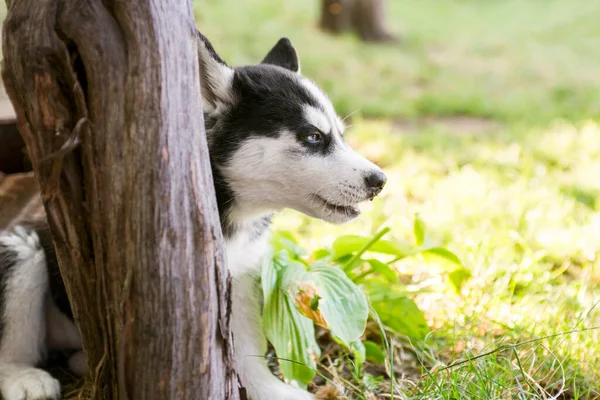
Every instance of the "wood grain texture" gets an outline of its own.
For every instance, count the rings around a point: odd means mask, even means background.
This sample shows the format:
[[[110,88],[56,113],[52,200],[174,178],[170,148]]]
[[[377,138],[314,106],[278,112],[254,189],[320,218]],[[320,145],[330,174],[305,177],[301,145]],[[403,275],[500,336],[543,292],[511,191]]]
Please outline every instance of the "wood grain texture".
[[[3,30],[3,79],[17,115],[19,128],[28,149],[52,230],[61,268],[92,371],[83,395],[96,399],[237,399],[237,384],[231,361],[230,331],[227,318],[229,284],[222,260],[221,237],[203,123],[192,0],[104,0],[8,0],[8,14]]]

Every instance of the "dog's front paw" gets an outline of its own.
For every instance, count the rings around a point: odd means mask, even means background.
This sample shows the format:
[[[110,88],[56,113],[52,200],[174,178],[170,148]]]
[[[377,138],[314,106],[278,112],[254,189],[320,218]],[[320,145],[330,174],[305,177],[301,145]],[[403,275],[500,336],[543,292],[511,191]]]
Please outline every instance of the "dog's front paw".
[[[14,369],[7,374],[3,373],[0,383],[0,390],[2,395],[5,400],[57,400],[61,398],[61,392],[60,383],[48,373],[40,369],[28,367],[20,369]]]

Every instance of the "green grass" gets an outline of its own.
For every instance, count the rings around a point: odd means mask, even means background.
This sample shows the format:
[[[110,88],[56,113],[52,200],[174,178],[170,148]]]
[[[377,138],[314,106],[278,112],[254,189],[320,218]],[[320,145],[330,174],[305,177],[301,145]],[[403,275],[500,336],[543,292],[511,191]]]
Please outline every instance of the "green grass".
[[[473,275],[458,295],[441,276],[444,266],[431,259],[408,260],[395,265],[408,289],[423,292],[413,296],[426,315],[433,332],[423,343],[392,335],[397,381],[390,390],[389,374],[371,365],[358,374],[349,373],[348,360],[342,357],[322,361],[329,378],[343,386],[349,399],[388,399],[392,392],[399,399],[547,399],[562,392],[561,399],[600,399],[600,160],[600,126],[591,121],[600,118],[600,23],[600,3],[592,0],[421,1],[390,0],[388,22],[403,40],[393,45],[365,45],[350,34],[334,38],[318,30],[318,1],[216,0],[199,3],[196,9],[198,26],[232,65],[256,63],[280,36],[289,36],[300,54],[303,72],[326,90],[342,116],[358,111],[347,139],[362,153],[382,165],[390,179],[381,197],[365,206],[362,218],[348,225],[334,226],[287,211],[275,221],[278,228],[297,232],[303,246],[321,248],[341,234],[372,234],[385,224],[401,239],[411,240],[414,213],[419,213],[436,239],[461,256]]]
[[[234,65],[257,63],[280,36],[288,36],[296,46],[301,58],[303,72],[327,91],[341,114],[345,115],[360,109],[366,117],[410,118],[431,115],[467,115],[509,121],[519,120],[538,121],[559,117],[578,119],[600,115],[600,75],[597,70],[600,63],[600,25],[597,18],[600,13],[600,2],[593,0],[507,0],[503,1],[459,0],[391,0],[387,18],[391,29],[400,34],[403,41],[392,45],[365,45],[351,35],[336,37],[325,35],[317,28],[319,1],[284,0],[280,1],[256,0],[208,0],[196,3],[197,26],[207,35],[224,58]]]

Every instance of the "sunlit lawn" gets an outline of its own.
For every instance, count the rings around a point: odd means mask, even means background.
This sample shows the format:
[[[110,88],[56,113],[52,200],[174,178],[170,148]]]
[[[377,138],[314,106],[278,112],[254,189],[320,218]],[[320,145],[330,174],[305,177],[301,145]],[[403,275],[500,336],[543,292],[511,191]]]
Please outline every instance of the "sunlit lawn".
[[[410,117],[428,115],[468,115],[493,118],[509,121],[516,119],[538,120],[559,117],[575,118],[600,116],[600,25],[598,21],[600,2],[593,0],[459,0],[389,0],[388,20],[390,28],[402,36],[400,43],[393,45],[364,45],[353,36],[334,37],[323,34],[317,27],[320,0],[204,0],[195,2],[197,26],[209,37],[224,59],[235,65],[257,63],[281,36],[289,36],[301,56],[302,70],[330,94],[340,113],[345,115],[360,109],[365,115],[387,117]]]
[[[432,332],[423,343],[397,337],[396,369],[400,375],[394,390],[396,398],[435,399],[544,399],[556,395],[577,399],[600,398],[600,265],[600,127],[592,121],[600,116],[600,2],[588,0],[426,1],[390,0],[389,25],[404,38],[398,45],[366,46],[351,36],[330,37],[317,30],[318,1],[216,0],[196,3],[197,24],[232,65],[257,62],[280,36],[289,36],[301,55],[303,73],[324,87],[343,116],[354,112],[348,139],[358,150],[383,166],[390,179],[381,197],[363,207],[363,217],[348,225],[334,226],[287,211],[276,220],[277,227],[297,233],[302,244],[310,248],[324,247],[341,234],[372,234],[381,226],[390,226],[395,237],[412,241],[412,224],[416,212],[426,221],[430,235],[460,255],[473,276],[457,294],[443,277],[444,265],[433,259],[411,259],[396,265],[400,277],[428,317]],[[348,377],[346,361],[340,358],[338,380],[350,398],[390,398],[390,392],[370,379],[368,367],[360,376]],[[368,397],[378,391],[380,397]]]

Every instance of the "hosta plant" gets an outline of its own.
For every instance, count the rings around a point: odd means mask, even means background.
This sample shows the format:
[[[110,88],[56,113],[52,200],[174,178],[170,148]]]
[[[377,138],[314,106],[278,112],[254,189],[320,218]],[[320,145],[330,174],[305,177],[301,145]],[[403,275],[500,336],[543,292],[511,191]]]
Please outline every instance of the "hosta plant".
[[[401,281],[394,264],[405,258],[420,255],[433,255],[446,261],[448,281],[458,290],[462,284],[470,275],[457,256],[447,249],[430,243],[426,235],[425,223],[416,216],[414,224],[414,244],[385,238],[390,228],[383,228],[371,237],[348,235],[337,238],[330,248],[318,249],[309,256],[307,251],[300,247],[292,235],[283,231],[274,236],[271,256],[266,258],[262,270],[262,287],[264,298],[263,321],[266,334],[276,351],[279,360],[281,372],[285,378],[304,388],[313,379],[321,352],[315,338],[314,324],[329,330],[334,340],[343,345],[352,353],[358,370],[365,359],[375,362],[385,362],[385,350],[373,342],[360,340],[370,314],[380,324],[395,333],[422,340],[429,331],[424,314],[410,297],[411,293]]]

